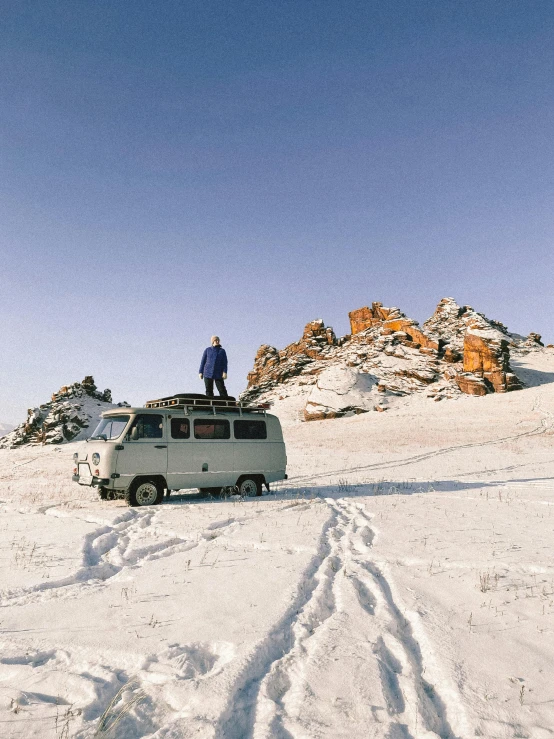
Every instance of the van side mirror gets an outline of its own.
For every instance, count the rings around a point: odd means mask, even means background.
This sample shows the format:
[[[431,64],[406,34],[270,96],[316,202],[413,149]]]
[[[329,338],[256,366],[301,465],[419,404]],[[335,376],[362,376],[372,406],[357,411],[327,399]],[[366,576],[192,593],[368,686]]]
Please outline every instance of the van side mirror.
[[[132,430],[131,433],[131,440],[135,441],[139,439],[138,427],[135,426]]]

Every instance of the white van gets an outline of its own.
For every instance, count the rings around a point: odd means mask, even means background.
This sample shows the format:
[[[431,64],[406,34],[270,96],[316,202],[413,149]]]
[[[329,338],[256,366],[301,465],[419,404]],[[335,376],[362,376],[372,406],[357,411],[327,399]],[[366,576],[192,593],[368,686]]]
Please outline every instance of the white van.
[[[92,435],[74,454],[75,469],[72,479],[82,485],[97,487],[101,498],[122,497],[132,506],[154,505],[161,503],[164,493],[183,489],[198,488],[202,491],[220,492],[222,488],[235,487],[240,495],[262,495],[262,484],[269,490],[269,483],[286,478],[286,452],[279,418],[266,412],[267,406],[246,406],[231,400],[176,396],[148,402],[144,408],[119,408],[102,413],[102,419]]]

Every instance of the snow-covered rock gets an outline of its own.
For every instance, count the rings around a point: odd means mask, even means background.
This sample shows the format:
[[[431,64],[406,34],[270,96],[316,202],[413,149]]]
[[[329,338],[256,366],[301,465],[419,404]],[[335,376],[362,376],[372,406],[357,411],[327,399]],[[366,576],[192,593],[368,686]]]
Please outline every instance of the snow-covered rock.
[[[526,353],[529,351],[540,350],[545,347],[542,341],[542,336],[539,334],[534,332],[530,332],[527,337],[524,337],[518,344],[518,349]],[[553,345],[549,345],[550,347]]]
[[[305,420],[315,420],[338,417],[351,413],[359,413],[372,410],[376,404],[382,404],[377,389],[378,380],[374,375],[360,372],[356,369],[338,365],[333,365],[320,373],[306,403],[304,414]]]
[[[103,411],[116,407],[128,406],[126,402],[113,404],[110,390],[98,391],[92,376],[86,376],[82,382],[61,387],[52,397],[50,401],[39,406],[28,410],[27,419],[0,439],[0,448],[11,448],[33,444],[60,444],[84,439],[97,424]]]
[[[433,315],[423,323],[422,329],[430,336],[461,353],[463,352],[465,334],[469,328],[488,331],[493,330],[498,334],[503,334],[505,338],[510,339],[507,328],[502,323],[488,318],[483,314],[476,311],[470,306],[466,305],[460,306],[452,297],[446,297],[440,301]]]

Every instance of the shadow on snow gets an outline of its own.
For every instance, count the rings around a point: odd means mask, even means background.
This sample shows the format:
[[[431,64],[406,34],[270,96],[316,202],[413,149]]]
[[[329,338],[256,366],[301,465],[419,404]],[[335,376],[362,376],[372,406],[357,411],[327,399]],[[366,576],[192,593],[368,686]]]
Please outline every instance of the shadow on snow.
[[[326,498],[394,496],[451,493],[456,493],[485,488],[492,488],[496,489],[509,486],[541,483],[551,481],[554,489],[554,477],[526,477],[503,480],[473,480],[469,481],[455,480],[379,480],[360,483],[351,483],[346,480],[340,480],[333,484],[324,485],[320,484],[294,485],[280,483],[270,493],[266,493],[261,497],[242,498],[236,495],[189,492],[172,493],[171,498],[163,500],[165,505],[176,505],[211,502],[216,503],[262,503],[274,501],[307,501]]]

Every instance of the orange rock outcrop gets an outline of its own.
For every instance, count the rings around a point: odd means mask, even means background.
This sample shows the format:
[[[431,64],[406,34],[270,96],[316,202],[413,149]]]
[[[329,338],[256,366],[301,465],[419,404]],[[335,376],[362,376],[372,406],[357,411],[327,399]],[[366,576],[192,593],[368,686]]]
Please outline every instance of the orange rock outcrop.
[[[460,392],[475,395],[520,389],[522,385],[510,368],[508,347],[517,345],[503,324],[488,319],[469,306],[459,306],[453,298],[445,298],[440,301],[432,317],[421,326],[395,307],[388,308],[377,302],[350,312],[349,316],[351,333],[338,340],[332,328],[319,319],[306,324],[301,339],[279,351],[274,347],[264,344],[257,352],[253,369],[248,375],[248,387],[243,396],[250,400],[263,393],[273,391],[276,386],[298,376],[298,385],[311,385],[328,364],[340,364],[377,375],[385,391],[402,395],[423,390],[436,399]],[[526,342],[538,347],[540,339],[533,333]]]
[[[488,389],[494,392],[505,392],[521,388],[521,383],[511,370],[509,359],[509,342],[495,333],[469,329],[464,338],[463,371],[483,378]]]
[[[329,349],[336,346],[338,342],[332,327],[326,327],[321,318],[308,323],[305,327],[302,337],[298,342],[294,342],[280,351],[267,344],[260,347],[256,355],[253,370],[247,375],[248,383],[248,388],[269,382],[282,382],[287,378],[301,373],[306,365],[315,360],[324,358]]]
[[[349,313],[350,322],[352,335],[357,334],[367,329],[384,322],[388,319],[391,314],[395,311],[400,312],[395,309],[384,308],[380,302],[373,302],[371,308],[366,306],[355,310]]]

